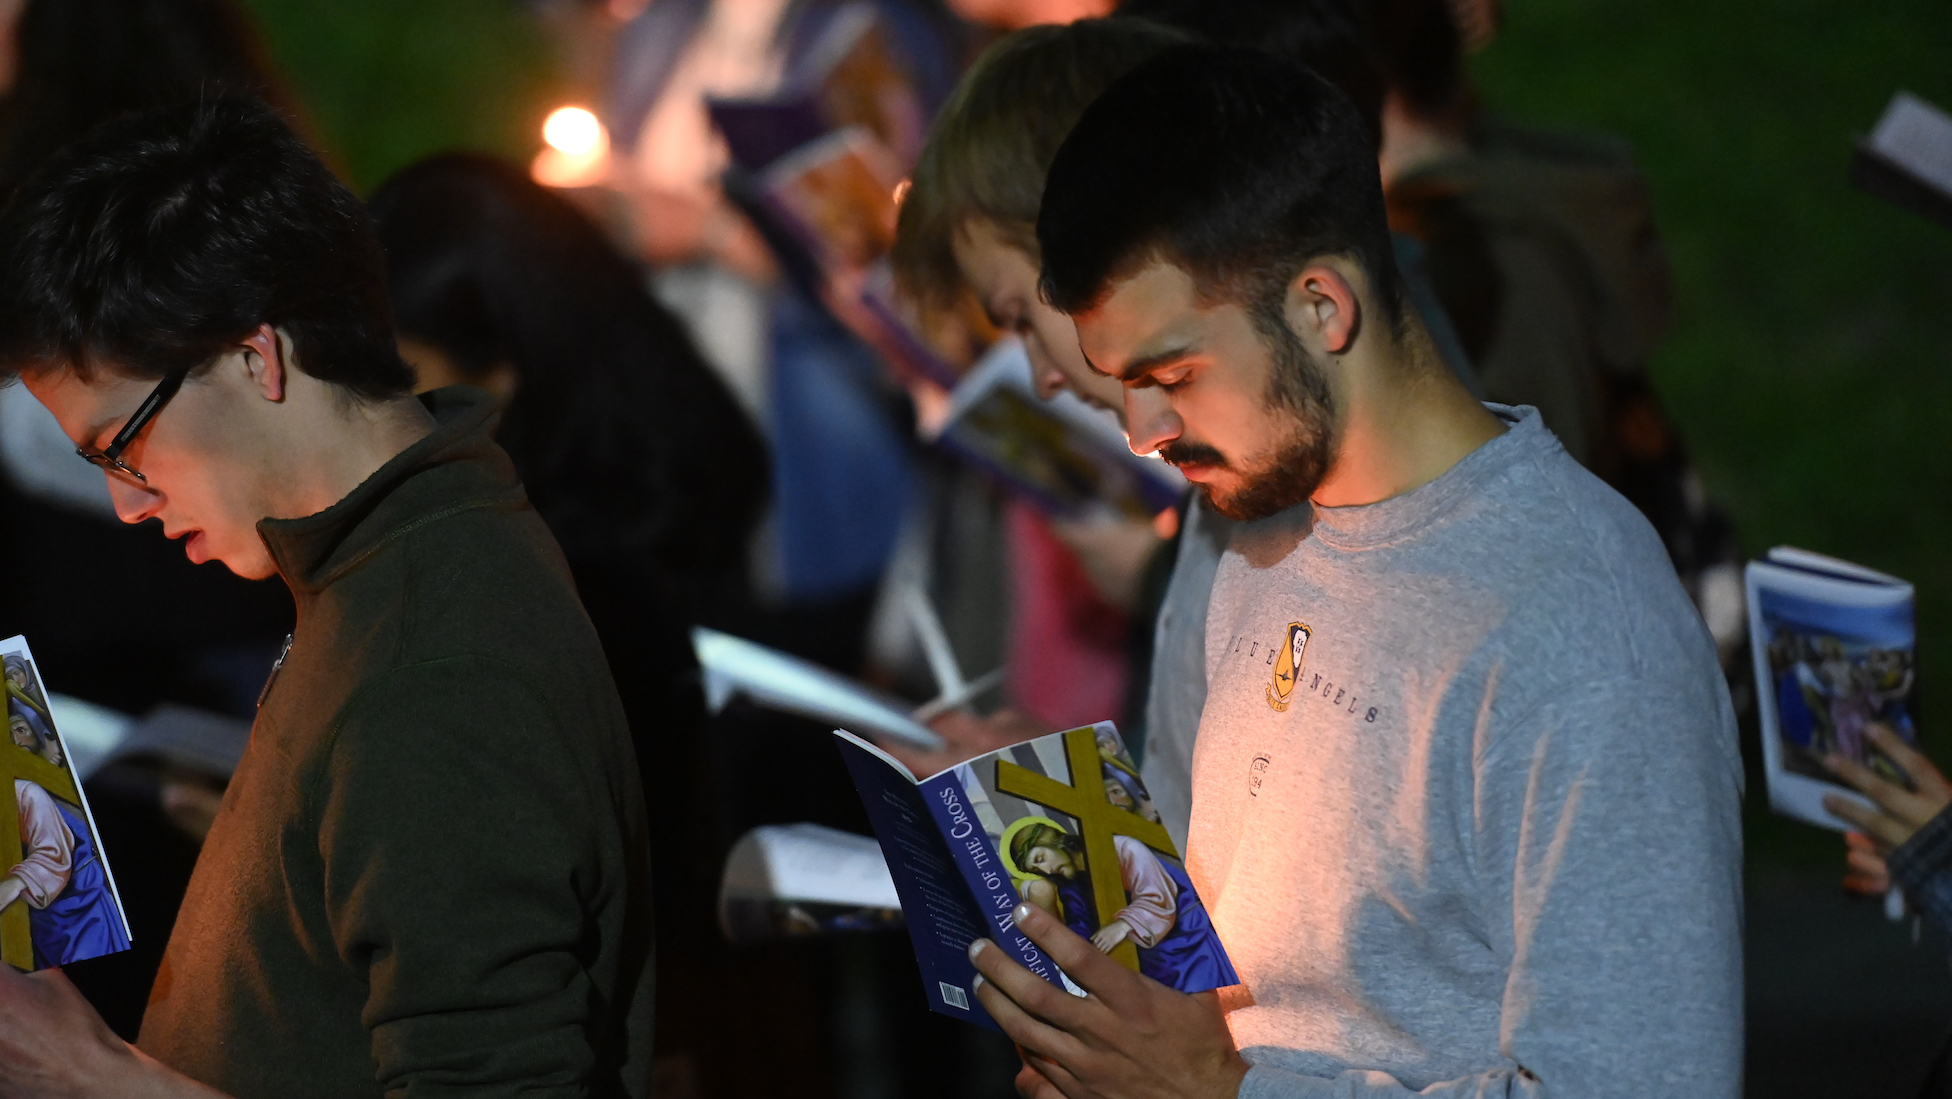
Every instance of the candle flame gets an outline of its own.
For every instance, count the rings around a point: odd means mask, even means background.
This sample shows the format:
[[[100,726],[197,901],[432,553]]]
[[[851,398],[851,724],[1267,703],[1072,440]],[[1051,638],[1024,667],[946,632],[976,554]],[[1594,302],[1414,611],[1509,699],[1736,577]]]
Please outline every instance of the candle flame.
[[[600,146],[607,146],[607,135],[602,124],[591,111],[583,107],[567,106],[556,109],[548,116],[543,127],[543,136],[548,145],[570,156],[587,156],[596,152]]]

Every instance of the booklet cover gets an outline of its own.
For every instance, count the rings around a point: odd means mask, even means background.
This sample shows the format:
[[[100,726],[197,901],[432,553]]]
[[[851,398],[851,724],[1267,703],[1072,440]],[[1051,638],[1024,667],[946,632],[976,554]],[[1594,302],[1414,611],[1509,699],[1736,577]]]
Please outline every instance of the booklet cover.
[[[836,739],[873,823],[904,912],[932,1010],[997,1029],[970,990],[976,972],[966,952],[973,939],[987,937],[1032,971],[1076,994],[1083,992],[1014,925],[1013,911],[1022,900],[1044,907],[1127,967],[1186,993],[1238,984],[1234,969],[1113,724],[1102,723],[1008,746],[918,781],[894,758],[850,733],[836,729]]]
[[[1914,591],[1908,582],[1847,562],[1790,547],[1777,547],[1747,566],[1746,582],[1767,785],[1772,807],[1781,813],[1825,827],[1850,831],[1853,826],[1823,810],[1823,796],[1841,794],[1862,803],[1866,800],[1836,779],[1821,761],[1831,752],[1851,758],[1902,784],[1910,780],[1897,765],[1869,742],[1866,729],[1875,721],[1888,725],[1909,742],[1916,737],[1907,704],[1914,680]]]
[[[1187,486],[1182,474],[1161,459],[1133,454],[1114,414],[1091,406],[1066,389],[1050,400],[1039,399],[1033,388],[1030,363],[1020,340],[1008,336],[993,347],[955,388],[942,422],[924,426],[940,445],[987,469],[1050,512],[1071,518],[1099,508],[1137,519],[1148,519],[1177,502]]]
[[[129,949],[130,932],[73,760],[69,757],[44,685],[25,637],[17,636],[1,641],[10,739],[0,756],[13,783],[13,812],[0,811],[0,865],[12,868],[0,882],[0,958],[17,969],[28,971],[67,964]]]

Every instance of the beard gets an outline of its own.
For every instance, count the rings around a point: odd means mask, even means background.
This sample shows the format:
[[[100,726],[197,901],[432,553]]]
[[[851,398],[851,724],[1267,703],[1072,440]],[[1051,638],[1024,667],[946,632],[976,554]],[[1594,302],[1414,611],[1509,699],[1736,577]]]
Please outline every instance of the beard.
[[[1287,325],[1277,308],[1254,308],[1249,311],[1274,361],[1266,398],[1271,410],[1287,421],[1282,440],[1265,455],[1231,464],[1217,449],[1201,443],[1176,441],[1160,448],[1160,456],[1169,463],[1210,465],[1232,470],[1239,476],[1239,486],[1222,494],[1211,483],[1199,486],[1209,506],[1221,515],[1240,522],[1262,519],[1307,501],[1326,476],[1334,457],[1333,409],[1325,369]]]

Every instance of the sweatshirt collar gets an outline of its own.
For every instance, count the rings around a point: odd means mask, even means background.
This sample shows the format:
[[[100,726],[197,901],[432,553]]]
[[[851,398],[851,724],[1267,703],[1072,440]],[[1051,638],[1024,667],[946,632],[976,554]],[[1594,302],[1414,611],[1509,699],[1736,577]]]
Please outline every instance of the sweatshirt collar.
[[[1536,409],[1529,406],[1508,406],[1486,402],[1486,406],[1508,429],[1478,447],[1437,478],[1408,493],[1370,504],[1340,507],[1314,507],[1312,535],[1326,545],[1341,550],[1360,550],[1391,544],[1431,524],[1513,464],[1560,448],[1556,438],[1546,430]]]
[[[525,496],[509,460],[492,438],[501,411],[488,394],[470,387],[455,385],[419,397],[437,422],[432,432],[396,455],[339,502],[315,514],[294,519],[262,519],[256,526],[279,571],[297,597],[315,594],[360,565],[398,536],[429,521],[458,510],[520,504]]]

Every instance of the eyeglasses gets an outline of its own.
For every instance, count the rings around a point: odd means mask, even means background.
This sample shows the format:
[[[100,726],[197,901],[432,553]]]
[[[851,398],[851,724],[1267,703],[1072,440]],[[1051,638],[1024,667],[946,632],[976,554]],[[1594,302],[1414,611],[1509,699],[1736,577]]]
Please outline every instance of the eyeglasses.
[[[111,472],[120,472],[146,484],[144,475],[121,460],[122,453],[147,424],[177,392],[187,375],[188,370],[177,370],[164,377],[139,406],[104,450],[99,451],[83,446],[76,447],[76,453],[91,464]]]

